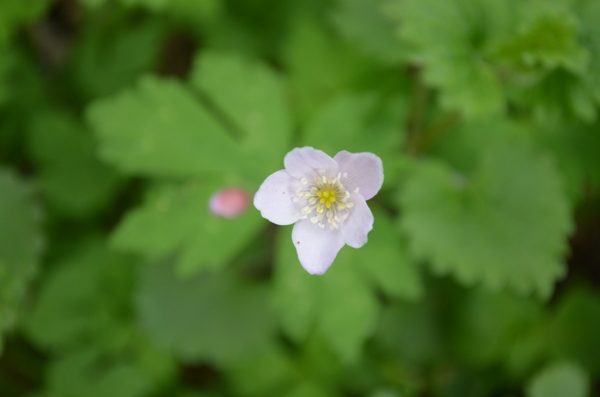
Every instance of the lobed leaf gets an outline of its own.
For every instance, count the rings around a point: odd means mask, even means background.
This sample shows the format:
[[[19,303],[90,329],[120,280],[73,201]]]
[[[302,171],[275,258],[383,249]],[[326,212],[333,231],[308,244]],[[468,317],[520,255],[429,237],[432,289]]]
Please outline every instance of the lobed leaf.
[[[262,351],[272,341],[275,330],[272,313],[268,308],[266,290],[262,285],[245,285],[226,274],[197,275],[191,278],[183,279],[177,276],[170,260],[159,263],[148,264],[142,268],[140,276],[141,281],[136,295],[137,307],[143,327],[158,344],[168,349],[183,361],[202,360],[221,365],[247,359]]]
[[[47,111],[38,113],[29,125],[28,144],[29,151],[40,170],[38,174],[39,183],[44,194],[50,205],[68,216],[81,217],[96,213],[107,205],[122,182],[120,177],[115,171],[99,161],[95,154],[95,146],[91,135],[69,113],[58,111]]]
[[[507,287],[522,294],[534,293],[546,299],[552,292],[554,282],[565,274],[562,258],[566,250],[566,238],[572,227],[567,199],[562,189],[559,176],[549,159],[535,155],[523,144],[498,143],[482,150],[477,169],[470,175],[460,175],[441,162],[424,161],[414,169],[401,193],[400,203],[403,209],[401,225],[409,237],[410,247],[414,255],[429,262],[430,266],[438,273],[452,273],[461,283],[470,285],[480,282],[493,289]]]
[[[128,213],[114,232],[111,238],[111,244],[121,250],[139,253],[153,259],[158,259],[177,254],[177,268],[180,274],[189,275],[203,268],[217,267],[222,266],[232,259],[254,236],[263,224],[259,214],[251,209],[236,219],[219,218],[209,212],[209,202],[211,195],[224,186],[222,181],[201,181],[197,180],[180,185],[166,185],[153,190],[144,204]]]
[[[161,80],[154,77],[146,76],[140,80],[136,88],[124,91],[116,96],[93,102],[86,111],[87,120],[94,129],[100,142],[100,155],[107,161],[125,172],[158,176],[187,177],[210,172],[222,172],[235,169],[239,148],[224,128],[196,99],[191,92],[180,83],[173,80]]]
[[[287,106],[282,78],[269,68],[259,62],[247,60],[237,56],[204,51],[197,59],[190,76],[192,86],[204,93],[211,101],[228,123],[240,135],[240,146],[246,157],[242,171],[253,176],[257,182],[261,182],[266,171],[281,168],[282,158],[288,150],[292,129],[291,121]]]
[[[400,34],[414,49],[415,58],[423,67],[423,78],[430,85],[440,90],[440,104],[447,110],[459,110],[468,118],[476,118],[496,114],[504,111],[505,101],[499,79],[494,69],[485,56],[487,48],[497,37],[501,37],[510,21],[508,4],[501,0],[494,0],[483,2],[472,0],[467,1],[451,0],[410,0],[392,2],[388,12],[400,22]]]

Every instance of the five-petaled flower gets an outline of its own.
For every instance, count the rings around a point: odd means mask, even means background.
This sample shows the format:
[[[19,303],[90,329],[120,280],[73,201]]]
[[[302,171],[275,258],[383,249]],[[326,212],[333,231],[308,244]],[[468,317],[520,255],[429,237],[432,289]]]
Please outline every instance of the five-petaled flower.
[[[367,242],[367,234],[373,227],[373,216],[366,202],[380,190],[383,182],[383,167],[381,159],[372,153],[351,153],[343,150],[332,158],[323,152],[310,147],[295,148],[284,157],[285,168],[270,175],[260,187],[254,198],[254,204],[264,218],[278,225],[286,225],[295,223],[292,234],[292,240],[301,263],[305,270],[312,274],[324,274],[331,265],[340,249],[346,244],[354,248],[359,248]]]

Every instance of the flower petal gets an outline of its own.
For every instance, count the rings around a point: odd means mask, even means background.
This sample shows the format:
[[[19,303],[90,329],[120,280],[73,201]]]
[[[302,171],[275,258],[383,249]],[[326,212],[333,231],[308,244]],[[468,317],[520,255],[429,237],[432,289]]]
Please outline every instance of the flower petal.
[[[348,174],[347,178],[343,180],[343,184],[349,192],[353,192],[357,188],[359,188],[359,192],[367,201],[377,194],[381,187],[384,179],[383,166],[381,159],[373,153],[366,152],[358,153],[352,153],[345,151],[341,151],[335,155],[334,159],[338,164],[339,172]]]
[[[333,177],[337,174],[338,166],[336,162],[328,155],[322,151],[309,147],[304,147],[302,148],[295,148],[286,155],[284,159],[284,165],[289,174],[296,178],[300,179],[305,177],[310,178],[314,176],[318,176],[320,170],[325,170],[325,175],[329,177]]]
[[[361,194],[353,194],[348,201],[354,204],[347,219],[340,227],[345,243],[354,248],[361,248],[368,240],[367,235],[373,228],[374,218],[365,200]]]
[[[330,230],[328,227],[322,228],[308,220],[303,220],[296,223],[292,232],[292,237],[293,243],[296,248],[299,259],[302,265],[307,272],[311,274],[321,275],[325,273],[331,265],[340,249],[344,246],[344,240],[339,229]]]
[[[286,225],[291,224],[299,220],[302,214],[301,208],[306,205],[306,199],[296,196],[297,189],[303,186],[299,180],[290,176],[286,170],[280,170],[270,175],[262,184],[254,197],[254,206],[260,211],[262,216],[271,222],[280,225]],[[294,197],[298,197],[298,202],[293,202]]]

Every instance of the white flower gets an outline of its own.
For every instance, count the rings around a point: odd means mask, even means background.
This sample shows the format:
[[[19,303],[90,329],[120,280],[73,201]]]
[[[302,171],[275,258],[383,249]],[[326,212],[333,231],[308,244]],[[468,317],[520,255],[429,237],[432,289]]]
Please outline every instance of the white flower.
[[[310,147],[295,148],[284,157],[285,169],[275,172],[265,180],[254,197],[254,204],[264,218],[278,225],[286,225],[295,223],[292,234],[292,240],[301,263],[305,270],[312,274],[324,274],[331,265],[340,249],[346,244],[354,248],[359,248],[367,242],[367,235],[373,226],[373,216],[366,202],[380,190],[383,182],[383,167],[381,159],[372,153],[351,153],[343,150],[332,158],[323,152]]]

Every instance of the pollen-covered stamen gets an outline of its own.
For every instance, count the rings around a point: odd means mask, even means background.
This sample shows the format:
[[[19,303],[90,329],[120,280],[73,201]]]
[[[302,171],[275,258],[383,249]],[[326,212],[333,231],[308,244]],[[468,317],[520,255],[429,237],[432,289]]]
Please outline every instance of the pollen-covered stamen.
[[[347,173],[339,174],[334,178],[328,178],[324,176],[325,170],[319,170],[321,176],[315,177],[313,182],[308,182],[304,183],[305,179],[303,177],[303,183],[309,185],[307,190],[298,189],[297,195],[308,200],[308,204],[302,210],[302,214],[301,219],[307,219],[309,215],[315,211],[316,215],[310,218],[311,222],[317,224],[323,229],[327,222],[331,230],[339,228],[339,222],[343,221],[347,218],[349,213],[348,208],[353,207],[352,203],[346,202],[351,195],[344,186],[341,181],[347,177]]]

